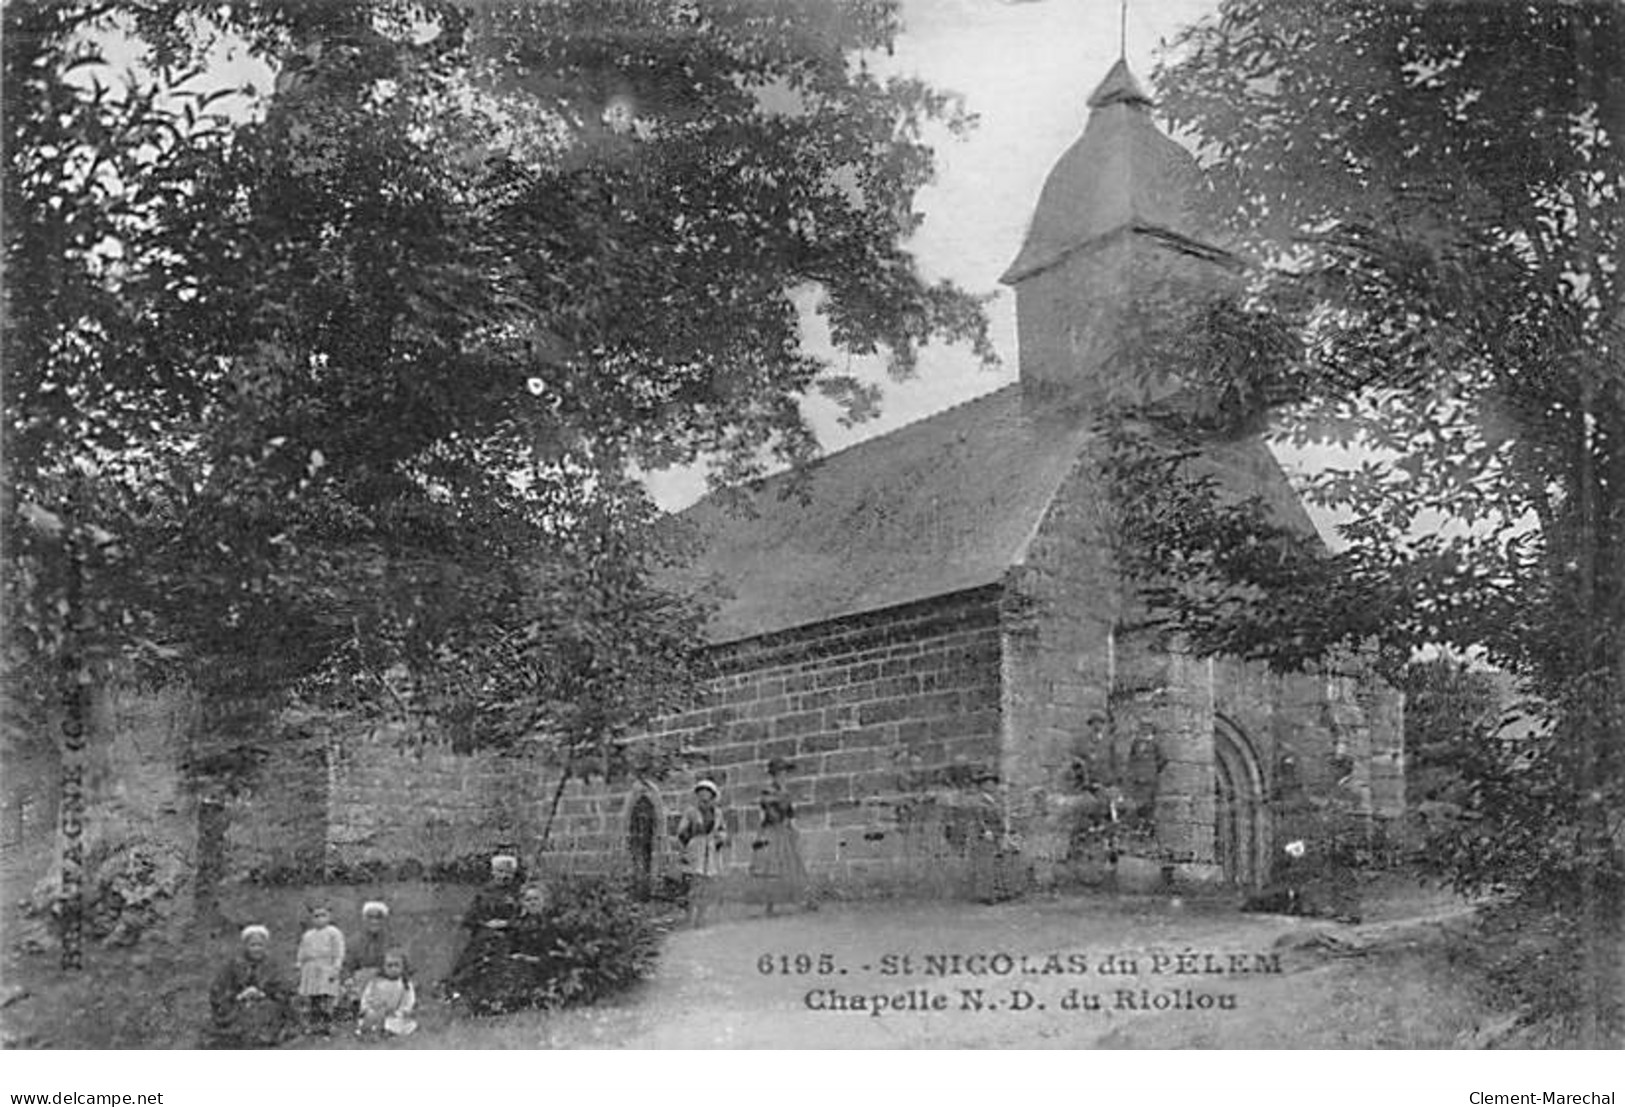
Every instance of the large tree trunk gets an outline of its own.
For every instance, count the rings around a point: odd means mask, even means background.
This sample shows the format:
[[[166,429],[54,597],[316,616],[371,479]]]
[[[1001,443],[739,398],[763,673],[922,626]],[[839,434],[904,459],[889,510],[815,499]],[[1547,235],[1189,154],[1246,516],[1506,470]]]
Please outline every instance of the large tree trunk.
[[[220,887],[225,877],[227,852],[226,848],[230,817],[226,801],[218,795],[204,795],[199,798],[197,805],[196,861],[193,877],[193,919],[201,931],[210,935],[225,929],[226,921],[220,905]]]
[[[1580,562],[1583,619],[1591,625],[1575,629],[1586,634],[1587,708],[1581,812],[1584,1045],[1593,1048],[1619,1047],[1625,1034],[1625,963],[1620,946],[1625,939],[1625,888],[1615,824],[1620,817],[1621,743],[1625,738],[1625,570],[1625,486],[1625,406],[1617,385],[1618,349],[1580,364],[1580,406],[1579,507],[1583,520]],[[1583,12],[1572,20],[1577,77],[1575,84],[1577,116],[1592,105],[1603,120],[1614,123],[1625,117],[1625,86],[1602,60]],[[1587,261],[1598,254],[1600,212],[1581,202],[1576,205],[1578,254]],[[1625,308],[1603,319],[1617,341]]]
[[[71,971],[83,968],[83,931],[85,900],[86,845],[89,811],[87,792],[89,779],[87,751],[91,724],[91,667],[87,656],[89,620],[86,610],[84,567],[85,539],[71,522],[64,532],[62,553],[64,613],[57,674],[57,710],[54,714],[60,757],[60,781],[58,831],[60,881],[57,902],[62,969]]]
[[[1622,494],[1609,478],[1617,476],[1625,418],[1605,394],[1600,396],[1588,376],[1581,376],[1577,469],[1580,548],[1577,552],[1582,626],[1574,627],[1584,644],[1580,704],[1583,747],[1579,785],[1580,920],[1582,951],[1581,1010],[1582,1046],[1605,1049],[1619,1044],[1622,1030],[1622,921],[1625,911],[1614,830],[1620,767],[1618,747],[1625,695],[1621,654],[1625,643],[1625,558],[1619,549]]]
[[[89,814],[86,790],[89,782],[87,749],[90,725],[89,694],[81,659],[64,657],[59,711],[54,714],[59,741],[58,860],[60,879],[57,901],[61,968],[70,971],[83,968],[83,927],[85,910],[86,844]]]
[[[217,934],[226,924],[219,893],[228,871],[232,800],[252,790],[272,739],[271,729],[279,704],[274,698],[249,696],[235,697],[219,693],[204,700],[199,733],[194,736],[186,767],[187,781],[196,799],[196,862],[193,877],[193,926],[202,934]]]

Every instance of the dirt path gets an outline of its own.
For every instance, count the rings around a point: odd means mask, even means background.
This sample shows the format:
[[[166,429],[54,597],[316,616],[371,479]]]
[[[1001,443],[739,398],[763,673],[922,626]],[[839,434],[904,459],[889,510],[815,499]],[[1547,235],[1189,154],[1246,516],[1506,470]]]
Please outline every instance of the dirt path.
[[[353,1038],[301,1039],[293,1048],[1108,1048],[1447,1048],[1467,1044],[1495,1017],[1480,1008],[1462,975],[1451,967],[1436,919],[1463,910],[1459,903],[1412,889],[1367,902],[1368,923],[1354,928],[1320,920],[1242,914],[1207,903],[1091,895],[1041,897],[995,906],[954,903],[858,903],[765,919],[754,909],[734,907],[707,929],[669,934],[655,978],[616,1004],[565,1012],[529,1012],[496,1019],[462,1019],[432,1000],[424,1004],[421,1033],[386,1045],[357,1043]],[[175,975],[172,963],[147,952],[108,951],[98,987],[54,973],[38,957],[17,964],[35,970],[34,995],[2,1012],[21,1045],[190,1046],[197,1040],[208,980]],[[402,918],[428,928],[406,938],[432,953],[428,934],[461,914],[465,892],[447,899],[442,888],[394,888]],[[279,917],[271,904],[251,904],[267,917]],[[444,971],[443,963],[424,969],[428,980]]]
[[[1193,908],[1159,900],[1127,902],[1071,897],[986,907],[957,904],[857,905],[770,919],[737,917],[671,936],[657,976],[623,1007],[509,1022],[500,1044],[516,1046],[670,1048],[1265,1048],[1438,1048],[1464,1045],[1486,1017],[1451,974],[1427,925],[1346,927],[1318,921]],[[465,1045],[438,1034],[423,1045]],[[470,1029],[446,1027],[453,1038]]]

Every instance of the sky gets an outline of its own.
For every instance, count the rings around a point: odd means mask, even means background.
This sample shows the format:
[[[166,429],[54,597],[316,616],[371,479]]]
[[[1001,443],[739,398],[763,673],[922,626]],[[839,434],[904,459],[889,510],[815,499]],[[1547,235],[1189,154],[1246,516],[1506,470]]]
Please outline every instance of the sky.
[[[1218,8],[1218,0],[1130,0],[1120,26],[1120,0],[904,0],[904,31],[893,55],[876,66],[888,72],[921,77],[938,88],[960,94],[981,122],[961,140],[942,132],[935,142],[938,180],[917,197],[924,224],[910,244],[927,279],[951,278],[973,294],[997,294],[988,308],[992,339],[1003,364],[996,370],[983,369],[965,348],[933,347],[922,356],[919,374],[905,382],[890,381],[879,362],[851,361],[853,372],[885,389],[879,416],[850,429],[839,426],[835,405],[815,398],[806,406],[825,449],[833,451],[1010,384],[1017,379],[1014,297],[997,279],[1017,254],[1043,182],[1053,165],[1082,132],[1088,112],[1085,100],[1119,56],[1120,28],[1129,65],[1145,87],[1162,42]],[[668,510],[680,509],[705,492],[703,474],[693,469],[652,474],[648,481],[657,501]],[[815,324],[805,334],[810,349],[828,350]],[[844,354],[835,355],[838,369],[849,367]]]

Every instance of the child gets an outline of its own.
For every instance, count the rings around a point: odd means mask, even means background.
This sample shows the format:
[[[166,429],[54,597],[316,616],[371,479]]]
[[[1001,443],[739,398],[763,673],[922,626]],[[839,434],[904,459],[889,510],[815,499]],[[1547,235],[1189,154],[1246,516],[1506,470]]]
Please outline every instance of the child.
[[[360,1019],[357,1029],[357,1035],[380,1034],[403,1036],[412,1033],[418,1024],[410,1017],[415,1006],[415,990],[409,978],[407,961],[403,951],[391,950],[384,957],[380,974],[368,981],[362,992],[360,1004]]]
[[[299,994],[304,1004],[307,1030],[326,1036],[330,1035],[334,1004],[340,992],[340,974],[345,958],[345,944],[342,932],[332,924],[329,907],[323,905],[313,905],[310,910],[310,926],[302,937],[298,948]]]
[[[244,927],[240,936],[241,945],[238,957],[225,966],[215,980],[210,993],[212,1022],[207,1044],[219,1048],[264,1048],[277,1045],[285,1035],[288,1025],[290,993],[285,981],[279,979],[267,958],[270,936],[267,928],[257,924]]]

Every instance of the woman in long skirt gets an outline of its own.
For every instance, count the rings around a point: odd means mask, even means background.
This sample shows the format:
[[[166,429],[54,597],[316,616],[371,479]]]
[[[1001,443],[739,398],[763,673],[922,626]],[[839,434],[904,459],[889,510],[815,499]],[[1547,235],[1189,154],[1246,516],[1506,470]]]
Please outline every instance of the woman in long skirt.
[[[462,922],[469,936],[445,982],[447,998],[463,1003],[476,1014],[501,1013],[487,1002],[487,979],[495,967],[504,963],[511,948],[510,931],[521,913],[521,869],[517,855],[500,851],[490,860],[490,880],[476,895]]]
[[[788,761],[775,757],[768,765],[770,781],[759,799],[762,815],[760,833],[753,843],[749,868],[753,901],[765,903],[765,914],[772,915],[778,903],[805,903],[807,899],[807,875],[800,848],[799,835],[794,825],[794,808],[783,778],[792,766]]]
[[[706,911],[718,894],[717,885],[724,870],[723,851],[727,845],[726,827],[717,804],[720,793],[717,785],[708,779],[699,781],[694,788],[695,804],[685,811],[680,821],[676,836],[681,847],[687,887],[688,922],[693,929],[703,925]]]

